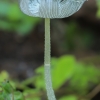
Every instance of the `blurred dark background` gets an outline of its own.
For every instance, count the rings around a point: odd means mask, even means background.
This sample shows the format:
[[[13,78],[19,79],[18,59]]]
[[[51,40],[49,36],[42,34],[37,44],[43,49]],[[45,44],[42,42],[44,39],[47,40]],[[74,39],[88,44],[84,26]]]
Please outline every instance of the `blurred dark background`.
[[[44,19],[38,18],[34,18],[24,15],[20,10],[17,3],[15,1],[11,0],[0,0],[0,71],[5,70],[9,73],[11,78],[13,79],[15,78],[21,81],[31,77],[34,75],[34,70],[38,67],[42,65],[44,60]],[[100,69],[100,1],[98,0],[88,0],[78,12],[71,16],[67,18],[59,19],[51,19],[51,53],[52,57],[56,57],[58,58],[64,55],[68,55],[70,54],[74,56],[78,60],[76,61],[81,61],[85,63],[86,64],[93,64],[96,68]],[[98,91],[93,98],[90,100],[100,100],[100,94]],[[93,90],[97,84],[93,84],[95,85],[90,89]],[[99,90],[100,92],[100,87]]]

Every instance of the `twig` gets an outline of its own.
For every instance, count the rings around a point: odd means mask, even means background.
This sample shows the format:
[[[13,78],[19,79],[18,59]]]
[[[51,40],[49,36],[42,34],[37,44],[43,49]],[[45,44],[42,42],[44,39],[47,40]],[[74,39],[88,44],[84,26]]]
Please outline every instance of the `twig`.
[[[90,99],[92,99],[99,91],[100,93],[100,84],[96,86],[86,97]]]

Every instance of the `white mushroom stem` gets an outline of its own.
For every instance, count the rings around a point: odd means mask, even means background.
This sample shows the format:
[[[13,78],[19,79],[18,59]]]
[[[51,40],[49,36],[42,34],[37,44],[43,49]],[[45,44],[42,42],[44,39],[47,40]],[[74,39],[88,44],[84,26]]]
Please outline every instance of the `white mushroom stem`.
[[[51,59],[50,52],[50,45],[51,47],[50,42],[50,19],[49,18],[45,18],[45,51],[44,60],[45,74],[45,78],[46,88],[47,92],[48,100],[56,100],[54,92],[52,86],[51,76],[50,69],[50,57]]]

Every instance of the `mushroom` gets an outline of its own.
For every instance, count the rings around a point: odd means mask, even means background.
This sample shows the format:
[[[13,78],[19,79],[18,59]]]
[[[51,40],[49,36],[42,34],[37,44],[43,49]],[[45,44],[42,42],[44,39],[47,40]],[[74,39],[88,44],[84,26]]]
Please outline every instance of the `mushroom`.
[[[36,17],[47,18],[62,18],[70,16],[79,10],[83,4],[86,0],[20,0],[20,7],[22,11],[26,14],[30,16]]]
[[[52,89],[52,84],[50,72],[50,19],[57,18],[62,18],[70,16],[79,10],[83,4],[86,0],[19,0],[20,7],[23,13],[24,13],[30,16],[36,17],[45,18],[45,50],[44,61],[45,75],[45,79],[47,92],[48,100],[56,100],[56,98],[54,94],[53,87]]]

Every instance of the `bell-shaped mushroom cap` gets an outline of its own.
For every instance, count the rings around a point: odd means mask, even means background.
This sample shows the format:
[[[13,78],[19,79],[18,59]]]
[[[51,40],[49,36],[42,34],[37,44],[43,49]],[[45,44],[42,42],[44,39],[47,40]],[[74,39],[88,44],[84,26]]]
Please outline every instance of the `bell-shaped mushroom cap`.
[[[30,16],[45,18],[62,18],[70,16],[79,10],[83,4],[86,0],[18,0],[21,2],[19,2],[21,10],[26,14]]]

